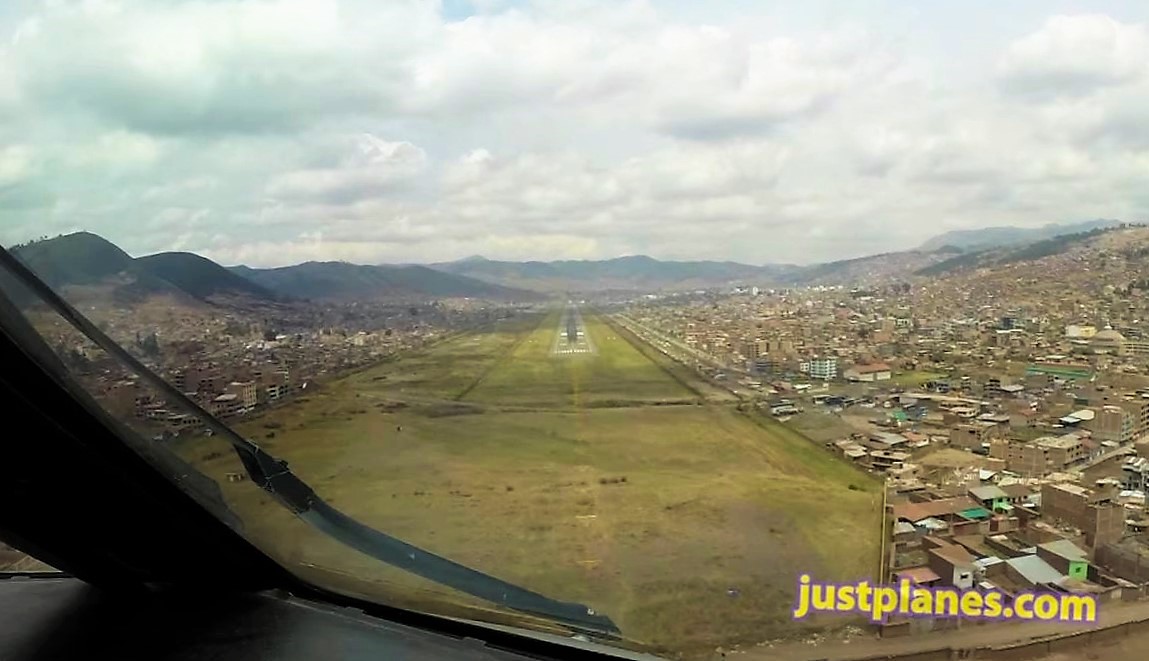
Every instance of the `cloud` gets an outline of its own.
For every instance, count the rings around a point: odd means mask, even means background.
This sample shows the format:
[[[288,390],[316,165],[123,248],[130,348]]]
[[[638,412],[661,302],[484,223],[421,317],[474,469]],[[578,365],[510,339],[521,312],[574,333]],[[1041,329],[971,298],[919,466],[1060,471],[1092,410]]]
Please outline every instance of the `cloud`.
[[[410,182],[427,168],[427,155],[422,149],[408,142],[388,142],[370,134],[362,134],[351,141],[350,150],[336,167],[303,169],[276,175],[266,188],[266,196],[274,200],[287,199],[304,200],[309,199],[322,200],[333,203],[350,202],[384,194],[405,182]]]
[[[1149,156],[1146,14],[1049,16],[975,8],[956,16],[928,6],[896,16],[860,8],[816,20],[801,7],[724,7],[607,0],[454,3],[446,7],[436,0],[82,0],[56,0],[0,12],[0,240],[7,242],[81,228],[97,231],[136,253],[178,248],[263,267],[308,259],[396,262],[448,260],[475,253],[514,259],[590,258],[645,253],[661,257],[807,262],[910,247],[944,229],[1002,224],[1032,225],[1094,217],[1143,218],[1149,207],[1143,188]],[[978,31],[991,18],[999,29]]]
[[[443,47],[416,63],[416,92],[410,110],[432,114],[487,112],[526,105],[532,107],[576,107],[593,116],[608,116],[619,107],[627,107],[644,126],[673,136],[704,140],[766,134],[787,123],[820,113],[847,91],[880,88],[897,70],[897,60],[867,34],[846,31],[805,39],[763,36],[735,27],[682,25],[661,21],[641,3],[629,3],[617,12],[598,11],[579,15],[581,22],[570,24],[517,11],[470,18],[443,30]]]
[[[1002,86],[1007,92],[1042,99],[1085,95],[1107,87],[1122,85],[1144,78],[1149,72],[1149,32],[1144,25],[1122,23],[1106,15],[1061,16],[1050,17],[1039,30],[1012,43],[1001,58],[998,73]]]
[[[38,101],[97,116],[130,129],[161,133],[214,133],[295,130],[331,113],[386,111],[395,101],[396,82],[402,75],[400,53],[419,33],[418,25],[430,14],[415,5],[377,11],[371,20],[359,21],[361,7],[332,0],[256,0],[241,2],[114,3],[110,2],[50,3],[40,15],[26,19],[16,31],[10,56],[22,74],[19,83],[24,93]]]
[[[25,145],[11,145],[0,149],[0,189],[20,183],[30,177],[36,167],[32,149]]]

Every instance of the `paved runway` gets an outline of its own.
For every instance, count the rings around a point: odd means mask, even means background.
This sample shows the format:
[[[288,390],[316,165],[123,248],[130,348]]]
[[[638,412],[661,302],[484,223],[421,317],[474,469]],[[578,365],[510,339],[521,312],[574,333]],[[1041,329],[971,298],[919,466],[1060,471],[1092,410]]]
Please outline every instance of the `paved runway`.
[[[556,333],[555,341],[552,350],[552,355],[565,355],[588,354],[594,353],[594,348],[585,327],[582,317],[576,307],[572,306],[566,309],[561,317]]]

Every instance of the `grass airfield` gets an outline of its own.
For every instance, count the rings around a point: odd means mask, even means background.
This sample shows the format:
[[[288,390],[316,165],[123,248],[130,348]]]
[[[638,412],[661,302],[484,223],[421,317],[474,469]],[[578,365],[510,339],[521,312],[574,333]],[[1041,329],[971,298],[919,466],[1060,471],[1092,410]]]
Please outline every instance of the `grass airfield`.
[[[878,485],[785,426],[739,407],[688,371],[587,310],[581,317],[594,352],[558,355],[553,351],[562,311],[548,314],[521,316],[321,386],[295,402],[238,425],[240,431],[284,459],[330,503],[367,524],[462,563],[562,600],[583,602],[614,619],[627,639],[661,652],[698,658],[721,646],[748,644],[796,631],[789,617],[797,575],[807,571],[821,581],[872,577],[877,565],[880,498]],[[215,439],[196,439],[179,451],[218,480],[252,540],[307,576],[343,590],[419,608],[474,615],[476,601],[387,567],[310,531],[248,482],[228,483],[225,474],[240,471],[238,461]]]

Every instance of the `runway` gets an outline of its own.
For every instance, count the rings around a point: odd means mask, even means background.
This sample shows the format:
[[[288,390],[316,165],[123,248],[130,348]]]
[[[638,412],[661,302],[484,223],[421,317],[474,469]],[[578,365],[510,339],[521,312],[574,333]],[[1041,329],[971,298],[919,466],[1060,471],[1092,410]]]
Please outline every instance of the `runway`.
[[[555,340],[552,349],[552,355],[562,356],[567,355],[593,354],[595,350],[584,323],[581,315],[575,306],[570,306],[565,309],[556,330]]]

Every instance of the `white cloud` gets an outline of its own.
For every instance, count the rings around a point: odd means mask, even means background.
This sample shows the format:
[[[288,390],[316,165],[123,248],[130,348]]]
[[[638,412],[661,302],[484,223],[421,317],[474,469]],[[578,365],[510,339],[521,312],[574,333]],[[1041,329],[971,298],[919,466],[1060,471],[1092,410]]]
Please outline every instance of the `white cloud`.
[[[640,124],[675,136],[709,139],[767,132],[786,122],[817,114],[846,91],[881,87],[898,72],[896,59],[867,34],[849,30],[810,38],[766,37],[735,26],[682,25],[660,20],[650,11],[625,10],[642,4],[630,4],[617,12],[597,11],[572,24],[513,11],[492,16],[474,17],[444,29],[442,46],[415,64],[415,92],[410,109],[431,114],[480,112],[525,106],[575,108],[608,122],[615,119],[619,108],[626,108]]]
[[[32,175],[35,165],[32,149],[25,145],[11,145],[0,149],[0,187],[16,184],[23,181]]]
[[[394,101],[395,83],[401,76],[401,55],[419,35],[429,9],[405,2],[363,20],[357,3],[340,3],[335,0],[252,0],[244,2],[106,3],[54,3],[19,26],[10,51],[27,94],[48,103],[73,108],[131,128],[157,132],[244,132],[298,128],[331,112],[386,110]]]
[[[350,259],[363,262],[443,260],[480,252],[491,257],[551,259],[647,253],[662,257],[806,262],[909,247],[944,229],[1006,223],[1028,225],[1101,216],[1140,219],[1149,211],[1144,185],[1149,146],[1146,12],[1059,16],[972,8],[958,16],[923,6],[903,23],[859,9],[817,17],[799,6],[683,7],[645,1],[479,2],[465,21],[445,18],[438,0],[168,0],[57,0],[0,15],[0,239],[7,241],[80,228],[98,231],[136,253],[180,247],[228,261],[266,265],[311,259]],[[972,34],[989,19],[1000,26],[991,37]]]
[[[1101,88],[1128,83],[1145,77],[1149,72],[1149,32],[1144,25],[1125,24],[1105,15],[1060,15],[1049,18],[1041,29],[1012,43],[1006,51],[999,65],[999,73],[1007,90],[1040,97],[1060,97],[1087,94]]]
[[[348,152],[336,167],[302,169],[277,175],[268,185],[266,195],[273,199],[319,199],[335,202],[352,202],[356,200],[384,194],[400,183],[409,181],[424,171],[427,165],[427,155],[422,149],[408,142],[388,142],[370,134],[363,134],[352,139]]]

